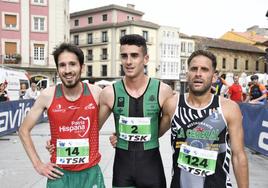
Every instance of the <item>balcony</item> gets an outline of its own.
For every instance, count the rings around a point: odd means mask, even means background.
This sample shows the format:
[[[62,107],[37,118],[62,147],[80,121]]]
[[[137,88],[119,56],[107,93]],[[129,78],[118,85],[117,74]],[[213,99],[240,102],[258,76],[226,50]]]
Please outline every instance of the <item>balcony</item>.
[[[5,27],[5,29],[10,29],[14,30],[18,27],[17,26],[16,24],[6,24]]]
[[[40,58],[30,57],[29,65],[32,66],[49,66],[49,62],[47,57],[45,58]]]
[[[100,56],[100,60],[107,60],[108,58],[108,54],[101,54]]]
[[[2,64],[20,64],[21,62],[21,55],[19,54],[7,54],[3,55],[0,55],[0,59],[1,57],[0,62]]]
[[[88,55],[87,54],[86,59],[88,62],[92,62],[93,60],[93,55],[91,54],[92,55]]]
[[[79,41],[74,40],[70,41],[70,43],[76,45],[80,46],[85,47],[91,46],[104,45],[108,44],[109,40],[107,37],[105,38],[94,38],[91,40],[84,39],[82,40],[77,40]]]

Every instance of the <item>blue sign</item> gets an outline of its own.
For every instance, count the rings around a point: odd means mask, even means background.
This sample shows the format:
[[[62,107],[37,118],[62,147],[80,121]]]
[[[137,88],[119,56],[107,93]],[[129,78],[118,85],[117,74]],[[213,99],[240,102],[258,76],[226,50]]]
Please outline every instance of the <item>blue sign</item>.
[[[0,105],[0,136],[1,136],[17,131],[27,113],[29,112],[31,107],[33,106],[34,100],[32,99],[29,99],[25,100],[21,100],[11,101],[1,102]],[[42,114],[44,115],[42,115],[37,123],[47,121],[47,117],[45,113]]]
[[[249,148],[262,154],[268,156],[268,106],[266,105],[260,105],[244,103],[241,103],[240,106],[241,111],[243,115],[243,119],[244,139],[245,145]]]

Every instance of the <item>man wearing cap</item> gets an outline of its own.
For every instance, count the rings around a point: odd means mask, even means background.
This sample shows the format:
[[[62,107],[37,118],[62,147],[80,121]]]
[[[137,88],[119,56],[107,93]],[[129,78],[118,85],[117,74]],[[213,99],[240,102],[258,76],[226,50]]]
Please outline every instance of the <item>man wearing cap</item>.
[[[256,75],[252,75],[250,79],[251,79],[252,83],[252,84],[249,89],[249,95],[245,101],[253,104],[266,104],[266,93],[267,91],[264,85],[259,83],[258,80],[258,76]]]

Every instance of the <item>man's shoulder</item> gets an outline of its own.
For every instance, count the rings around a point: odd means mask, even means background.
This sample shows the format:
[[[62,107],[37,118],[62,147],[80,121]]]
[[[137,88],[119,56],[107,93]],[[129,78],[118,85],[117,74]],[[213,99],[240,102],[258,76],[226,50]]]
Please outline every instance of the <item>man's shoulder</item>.
[[[219,95],[220,99],[220,100],[222,108],[224,108],[225,110],[228,109],[226,110],[231,109],[238,107],[238,104],[232,100],[228,99],[224,98],[226,97],[220,96]]]
[[[92,90],[100,92],[102,90],[101,87],[98,86],[93,84],[87,83],[88,86],[90,90]]]

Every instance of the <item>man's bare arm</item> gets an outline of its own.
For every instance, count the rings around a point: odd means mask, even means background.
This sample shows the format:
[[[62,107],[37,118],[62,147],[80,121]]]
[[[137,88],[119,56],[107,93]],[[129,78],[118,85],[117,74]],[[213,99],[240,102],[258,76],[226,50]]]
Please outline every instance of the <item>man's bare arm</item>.
[[[51,179],[54,179],[60,177],[56,174],[63,175],[61,172],[54,168],[54,167],[58,166],[56,164],[48,163],[49,164],[44,164],[41,160],[36,150],[32,139],[30,133],[32,129],[35,125],[40,116],[43,112],[46,107],[46,105],[49,101],[47,95],[43,92],[42,92],[35,102],[33,106],[29,112],[28,113],[19,129],[19,134],[20,138],[25,150],[31,161],[35,169],[39,174],[47,177]]]
[[[114,96],[113,87],[111,86],[106,86],[102,91],[100,94],[99,117],[99,130],[101,129],[103,125],[110,115],[112,111],[113,102],[114,100]]]
[[[249,184],[248,169],[248,162],[246,154],[244,150],[244,140],[242,122],[242,115],[238,105],[234,102],[232,101],[228,101],[223,107],[226,114],[226,118],[228,126],[230,137],[231,146],[232,154],[232,161],[234,172],[236,178],[237,184],[239,188],[248,188]],[[228,110],[231,109],[233,110]]]
[[[162,115],[160,124],[159,137],[161,137],[164,133],[170,129],[171,117],[172,119],[173,115],[175,112],[178,99],[178,94],[176,94],[166,100],[163,106],[162,111]]]

